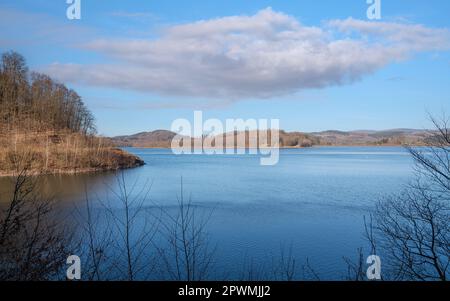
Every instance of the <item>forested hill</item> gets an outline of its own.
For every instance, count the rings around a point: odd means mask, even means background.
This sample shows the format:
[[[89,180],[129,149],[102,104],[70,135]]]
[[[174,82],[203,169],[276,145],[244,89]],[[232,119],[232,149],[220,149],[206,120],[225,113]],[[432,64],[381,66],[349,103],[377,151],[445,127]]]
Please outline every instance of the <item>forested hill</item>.
[[[137,166],[143,163],[140,159],[113,147],[109,140],[96,136],[94,118],[77,93],[44,74],[29,71],[24,57],[14,51],[2,54],[0,66],[0,175],[9,175],[20,169],[26,168],[36,173],[78,172],[116,169]]]
[[[50,130],[68,130],[72,132],[79,132],[85,134],[90,134],[95,132],[93,116],[84,104],[80,96],[74,91],[68,88],[64,85],[53,80],[47,75],[29,71],[24,58],[20,54],[13,52],[2,54],[2,62],[0,72],[0,116],[4,130],[9,131],[14,129],[39,131]]]
[[[318,146],[390,146],[413,145],[419,146],[426,145],[429,138],[433,135],[433,131],[409,129],[393,129],[395,130],[373,131],[351,131],[347,132],[341,131],[328,131],[309,133],[280,131],[279,136],[279,142],[281,147],[292,148],[296,148]],[[170,148],[172,139],[177,133],[165,130],[158,130],[151,132],[143,132],[127,136],[119,136],[111,138],[115,144],[123,146],[159,148]],[[226,133],[222,139],[234,139],[235,133]],[[247,144],[248,146],[248,133],[246,133]]]

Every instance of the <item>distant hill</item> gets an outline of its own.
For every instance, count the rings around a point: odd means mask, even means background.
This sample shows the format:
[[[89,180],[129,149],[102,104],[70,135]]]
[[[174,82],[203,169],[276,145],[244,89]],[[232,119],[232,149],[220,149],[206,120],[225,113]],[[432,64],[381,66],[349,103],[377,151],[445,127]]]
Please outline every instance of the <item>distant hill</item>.
[[[326,131],[309,133],[280,131],[280,147],[295,147],[330,146],[388,146],[403,145],[407,144],[414,145],[424,145],[427,138],[433,134],[430,131],[413,129],[394,129],[390,130],[377,131],[369,130],[345,131],[330,130]],[[143,132],[127,136],[119,136],[111,138],[112,142],[119,146],[160,148],[170,148],[172,139],[175,137],[176,133],[165,130],[157,130],[152,132]],[[234,137],[237,133],[227,133],[223,136],[226,140]]]
[[[116,145],[119,146],[145,147],[154,147],[169,148],[171,144],[172,139],[176,136],[176,133],[170,131],[164,130],[157,130],[152,132],[143,132],[132,135],[126,136],[119,136],[111,138]]]
[[[425,144],[426,139],[433,134],[429,131],[425,130],[407,129],[394,129],[390,130],[377,131],[363,130],[344,132],[336,131],[328,131],[313,133],[310,134],[320,139],[320,145],[335,145],[339,146],[352,145],[405,145],[403,144],[421,145]]]

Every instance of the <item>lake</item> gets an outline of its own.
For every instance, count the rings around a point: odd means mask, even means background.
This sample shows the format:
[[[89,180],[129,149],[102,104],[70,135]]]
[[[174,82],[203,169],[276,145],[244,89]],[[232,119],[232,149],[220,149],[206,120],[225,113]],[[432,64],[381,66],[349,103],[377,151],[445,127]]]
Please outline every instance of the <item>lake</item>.
[[[214,269],[212,279],[238,279],[243,272],[243,267],[253,265],[255,269],[266,269],[285,247],[291,248],[299,268],[307,260],[322,279],[342,279],[346,273],[346,265],[342,257],[357,258],[357,247],[367,247],[363,237],[364,224],[363,217],[369,214],[377,200],[388,194],[399,192],[412,177],[412,160],[402,147],[318,147],[303,149],[281,149],[279,163],[274,166],[260,166],[258,155],[174,155],[168,149],[150,149],[126,148],[146,161],[146,166],[124,171],[126,182],[139,188],[150,189],[146,205],[150,208],[156,206],[173,208],[179,198],[182,177],[184,195],[190,197],[194,205],[204,211],[212,212],[207,228],[211,244],[216,246]],[[60,200],[60,204],[69,210],[74,204],[82,206],[86,189],[91,199],[106,199],[110,188],[117,184],[114,173],[70,176],[48,176],[42,188]]]

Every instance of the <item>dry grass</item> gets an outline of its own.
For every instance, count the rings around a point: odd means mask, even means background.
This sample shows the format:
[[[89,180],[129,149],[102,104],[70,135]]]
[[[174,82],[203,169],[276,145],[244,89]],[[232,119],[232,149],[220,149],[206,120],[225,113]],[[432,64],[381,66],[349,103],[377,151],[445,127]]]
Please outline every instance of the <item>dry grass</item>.
[[[142,164],[141,160],[135,156],[113,147],[108,139],[94,136],[87,136],[78,133],[62,132],[56,133],[52,131],[42,132],[25,132],[13,131],[7,134],[0,135],[0,175],[8,175],[13,173],[18,165],[18,160],[27,160],[30,165],[30,171],[38,173],[73,173],[91,171],[108,170],[112,170],[137,166]]]

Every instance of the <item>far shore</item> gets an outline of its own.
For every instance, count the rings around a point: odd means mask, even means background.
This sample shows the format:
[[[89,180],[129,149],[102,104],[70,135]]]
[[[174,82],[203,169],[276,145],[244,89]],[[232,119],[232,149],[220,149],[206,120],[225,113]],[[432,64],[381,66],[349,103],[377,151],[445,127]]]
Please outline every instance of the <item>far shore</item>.
[[[360,144],[356,145],[315,145],[307,147],[295,146],[289,147],[291,146],[280,146],[279,149],[305,149],[320,148],[343,147],[374,147],[378,148],[389,147],[405,147],[409,146],[414,147],[423,147],[427,145],[421,144],[413,144],[409,145],[395,144],[374,145],[368,144],[364,144],[358,145]],[[171,147],[161,146],[120,146],[120,148],[130,148],[151,149],[171,149]],[[260,149],[270,149],[274,147],[272,147],[260,147]],[[212,148],[203,148],[206,149],[214,149]],[[224,148],[227,149],[234,149],[232,148]],[[242,148],[236,148],[239,149],[244,149]],[[247,149],[249,148],[244,148]]]
[[[144,164],[140,165],[126,167],[116,168],[84,168],[68,170],[66,169],[59,169],[43,171],[31,170],[26,174],[30,176],[51,175],[69,175],[90,174],[94,174],[98,173],[109,172],[134,168],[144,165]],[[0,171],[0,178],[5,177],[14,177],[18,175],[17,172],[11,171],[4,172]]]

